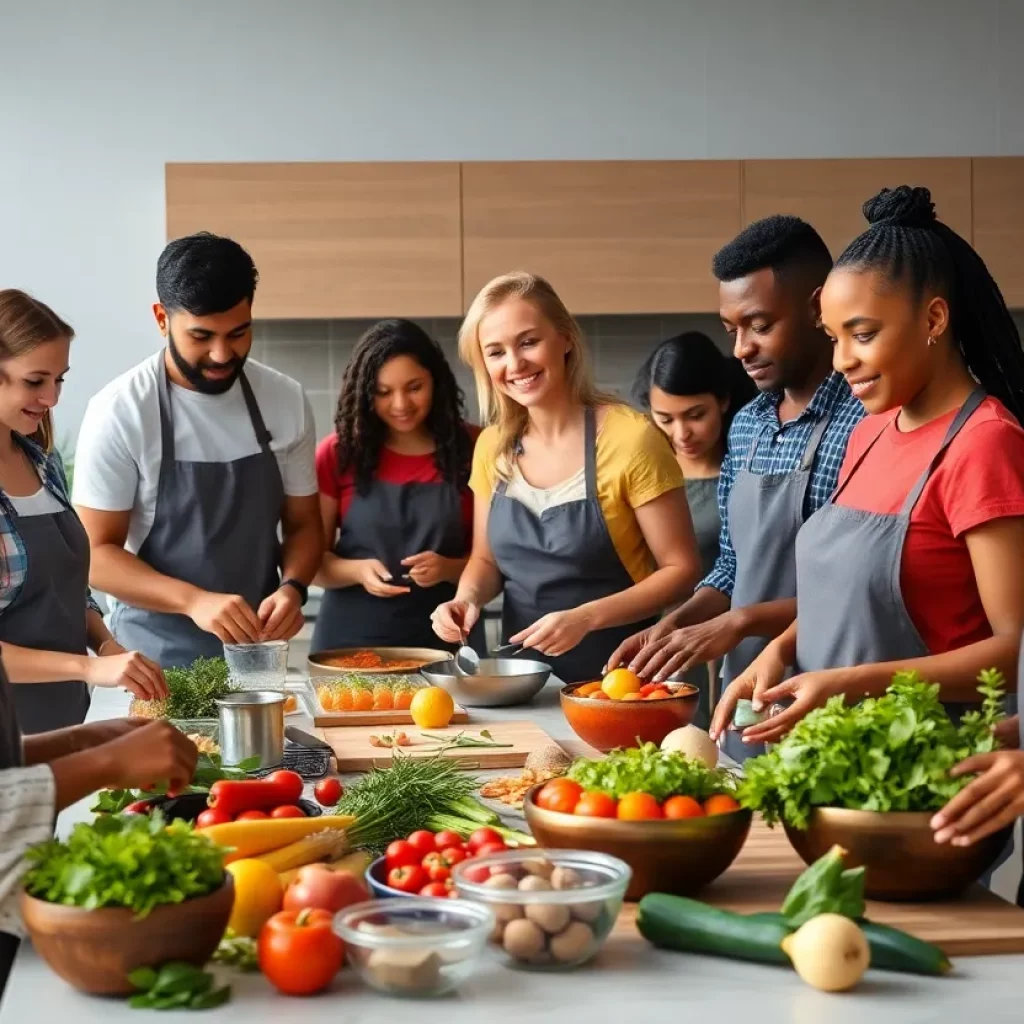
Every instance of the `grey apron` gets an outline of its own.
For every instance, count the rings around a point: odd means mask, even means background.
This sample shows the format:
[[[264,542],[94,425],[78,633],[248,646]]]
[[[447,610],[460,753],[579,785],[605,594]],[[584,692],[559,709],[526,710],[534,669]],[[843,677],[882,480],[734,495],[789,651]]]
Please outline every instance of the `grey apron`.
[[[26,551],[27,572],[21,589],[13,603],[0,613],[0,641],[23,647],[82,655],[88,654],[87,608],[86,601],[90,561],[88,537],[75,512],[69,508],[50,514],[19,517],[9,502],[5,503]],[[18,723],[22,734],[34,734],[80,724],[84,721],[90,702],[88,688],[82,680],[16,685],[12,687]]]
[[[241,595],[254,610],[279,586],[280,547],[278,530],[284,499],[282,479],[265,424],[244,371],[238,379],[260,452],[225,463],[176,461],[170,385],[163,360],[158,374],[162,453],[154,522],[137,556],[158,572],[211,592]],[[224,644],[214,634],[203,631],[186,616],[149,611],[118,602],[111,618],[111,630],[124,648],[140,651],[166,668],[188,666],[198,657],[222,657]]]
[[[585,498],[548,508],[539,516],[521,502],[507,496],[505,481],[498,482],[489,511],[488,538],[494,559],[504,579],[502,642],[548,613],[568,610],[625,590],[634,585],[611,540],[597,494],[596,471],[596,413],[588,408],[585,415]],[[589,633],[575,648],[558,657],[537,656],[552,666],[553,673],[564,682],[598,679],[612,651],[630,635],[657,622],[653,619],[642,623],[613,627]]]
[[[901,591],[902,556],[912,513],[944,452],[985,398],[980,388],[970,395],[953,420],[939,448],[907,496],[899,513],[875,513],[836,504],[836,500],[881,436],[895,425],[887,424],[867,446],[829,501],[810,518],[798,535],[796,546],[798,628],[795,672],[805,672],[924,657],[931,654],[908,613]],[[955,720],[969,705],[946,704],[947,710]]]
[[[721,522],[717,499],[718,486],[720,477],[709,478],[690,478],[685,481],[687,499],[701,563],[701,579],[705,578],[711,571],[718,557],[720,546]],[[713,664],[696,664],[681,677],[685,682],[698,687],[700,694],[699,706],[692,722],[700,728],[707,729],[710,723],[712,676]]]
[[[456,585],[445,581],[425,589],[402,577],[409,571],[400,562],[410,555],[430,550],[447,558],[462,558],[466,552],[460,497],[457,488],[447,483],[393,483],[374,480],[366,494],[356,493],[342,520],[334,553],[345,559],[377,559],[386,566],[395,585],[411,587],[409,594],[387,598],[375,597],[359,585],[325,591],[315,625],[311,647],[313,653],[344,647],[383,646],[437,647],[438,641],[431,624],[431,613],[440,604],[455,598]],[[482,618],[471,639],[479,652],[484,654]]]
[[[813,428],[798,468],[787,473],[756,475],[749,470],[764,430],[751,443],[746,462],[733,482],[728,503],[729,530],[736,557],[736,574],[731,606],[735,608],[796,597],[797,583],[795,547],[797,535],[804,523],[804,506],[815,456],[830,419],[824,415]],[[746,637],[723,660],[723,687],[727,685],[744,671],[767,646],[769,637]],[[744,744],[738,731],[728,730],[723,745],[727,754],[739,763],[764,752],[764,744]]]

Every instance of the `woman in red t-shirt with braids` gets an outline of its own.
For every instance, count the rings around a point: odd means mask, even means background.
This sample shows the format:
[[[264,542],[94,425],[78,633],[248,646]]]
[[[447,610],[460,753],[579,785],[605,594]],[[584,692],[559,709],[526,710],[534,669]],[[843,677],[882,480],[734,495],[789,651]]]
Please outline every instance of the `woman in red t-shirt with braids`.
[[[393,646],[437,646],[429,616],[437,604],[452,598],[471,544],[473,501],[467,485],[477,429],[465,422],[463,395],[439,345],[422,328],[408,320],[392,319],[378,322],[359,339],[344,375],[336,416],[336,431],[319,442],[316,464],[327,550],[315,582],[326,589],[311,641],[313,653],[340,647]]]
[[[1015,682],[1024,616],[1024,356],[1016,326],[993,279],[971,245],[936,218],[928,189],[904,186],[877,194],[863,209],[871,226],[840,255],[821,292],[821,320],[835,344],[834,361],[870,414],[852,433],[835,495],[803,527],[797,539],[797,620],[730,686],[716,711],[712,732],[718,736],[728,724],[738,698],[750,697],[759,705],[792,700],[789,708],[742,733],[749,742],[774,742],[808,712],[838,693],[852,700],[883,693],[897,670],[914,670],[937,684],[952,716],[979,700],[976,679],[982,669],[997,668]],[[798,674],[783,682],[788,666]]]

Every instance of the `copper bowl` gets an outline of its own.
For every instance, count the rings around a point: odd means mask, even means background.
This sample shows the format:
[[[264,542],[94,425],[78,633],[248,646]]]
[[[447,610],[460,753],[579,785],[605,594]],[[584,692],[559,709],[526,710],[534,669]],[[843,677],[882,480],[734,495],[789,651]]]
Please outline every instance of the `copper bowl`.
[[[222,938],[231,914],[234,896],[231,875],[227,875],[221,887],[208,895],[157,907],[147,916],[137,920],[131,910],[120,908],[87,909],[47,902],[21,893],[20,910],[35,949],[55,973],[79,991],[99,995],[127,995],[136,991],[126,976],[138,967],[155,967],[173,960],[202,966],[210,959]]]
[[[753,814],[745,808],[728,814],[677,820],[634,821],[579,816],[541,809],[534,800],[542,784],[530,789],[524,801],[525,816],[530,830],[541,848],[590,850],[608,854],[627,862],[633,873],[624,899],[635,902],[649,892],[661,892],[691,897],[724,873],[740,853],[750,829]]]
[[[935,843],[930,821],[932,812],[874,812],[835,808],[819,808],[811,812],[808,830],[800,831],[784,823],[785,831],[795,851],[809,865],[838,844],[846,851],[846,867],[865,866],[865,894],[868,898],[892,902],[938,900],[958,895],[975,883],[995,862],[1008,841],[1011,829],[1004,830],[966,848]]]
[[[599,700],[575,695],[575,691],[587,683],[573,683],[563,687],[560,693],[561,708],[570,726],[583,741],[600,751],[607,752],[617,748],[632,747],[644,742],[660,743],[671,732],[690,723],[698,707],[699,693],[697,687],[686,684],[679,686],[677,695],[659,700]]]

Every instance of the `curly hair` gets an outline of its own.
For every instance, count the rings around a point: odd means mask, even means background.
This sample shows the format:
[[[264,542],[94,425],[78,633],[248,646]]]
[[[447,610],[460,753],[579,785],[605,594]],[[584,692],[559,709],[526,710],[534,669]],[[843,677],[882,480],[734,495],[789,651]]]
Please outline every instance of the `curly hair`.
[[[374,403],[378,374],[385,363],[398,356],[409,356],[431,374],[433,385],[432,403],[425,424],[435,443],[434,461],[443,480],[461,489],[468,483],[474,443],[465,425],[465,398],[440,347],[418,324],[402,319],[388,319],[376,323],[363,334],[357,343],[344,373],[335,417],[339,474],[353,472],[357,491],[365,495],[372,483],[388,429],[375,413]]]

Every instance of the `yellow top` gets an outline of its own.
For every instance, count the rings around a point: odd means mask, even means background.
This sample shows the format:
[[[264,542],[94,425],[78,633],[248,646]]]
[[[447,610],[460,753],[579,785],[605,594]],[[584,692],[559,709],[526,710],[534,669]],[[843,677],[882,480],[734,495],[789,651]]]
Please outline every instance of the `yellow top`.
[[[610,405],[598,432],[596,457],[598,498],[614,546],[623,564],[635,582],[641,582],[657,568],[645,541],[634,510],[670,491],[684,486],[684,479],[678,463],[665,436],[644,416],[626,405]],[[470,486],[476,496],[487,497],[492,496],[497,480],[495,461],[497,438],[496,428],[488,427],[481,434],[475,445]]]

